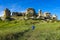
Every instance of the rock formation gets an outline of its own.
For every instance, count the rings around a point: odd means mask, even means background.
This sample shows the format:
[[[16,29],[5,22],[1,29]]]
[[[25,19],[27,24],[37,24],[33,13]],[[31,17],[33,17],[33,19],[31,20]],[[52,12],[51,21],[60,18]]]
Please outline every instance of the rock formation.
[[[37,14],[35,14],[35,9],[31,8],[28,8],[25,15],[29,18],[35,18],[33,17]]]
[[[52,14],[52,18],[51,16],[52,20],[57,20],[57,16],[54,14],[53,16]]]
[[[51,13],[47,12],[44,12],[44,19],[51,19]]]
[[[38,13],[37,19],[43,19],[43,17],[42,10],[39,10]]]
[[[4,16],[2,16],[6,19],[10,18],[11,17],[11,13],[9,9],[6,8],[4,11]]]
[[[43,14],[42,10],[39,10],[37,14],[36,13],[35,9],[31,8],[29,8],[25,11],[27,12],[12,12],[12,16],[10,10],[6,8],[4,11],[4,15],[2,19],[8,19],[13,16],[16,16],[14,17],[18,16],[19,17],[20,16],[24,19],[35,19],[48,20],[57,20],[57,16],[55,15],[51,15],[51,13],[49,12],[44,12]]]

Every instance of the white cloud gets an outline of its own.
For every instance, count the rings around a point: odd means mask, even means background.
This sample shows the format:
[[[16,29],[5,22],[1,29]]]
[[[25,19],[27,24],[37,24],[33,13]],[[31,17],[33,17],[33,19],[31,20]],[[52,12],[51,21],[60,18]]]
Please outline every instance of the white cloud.
[[[4,6],[0,5],[0,17],[3,16],[4,11],[2,10],[4,10]]]
[[[0,16],[3,16],[4,11],[0,11]]]

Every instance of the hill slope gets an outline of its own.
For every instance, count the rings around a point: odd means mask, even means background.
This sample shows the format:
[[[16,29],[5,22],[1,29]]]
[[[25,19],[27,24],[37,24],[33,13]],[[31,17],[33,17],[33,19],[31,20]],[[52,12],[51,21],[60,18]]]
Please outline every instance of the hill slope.
[[[0,40],[60,40],[60,24],[59,26],[60,22],[52,23],[40,22],[42,21],[36,20],[15,20],[13,21],[7,21],[9,22],[4,21],[6,22],[0,21]],[[35,27],[35,28],[36,29],[32,30],[32,25],[36,26]],[[33,23],[35,24],[32,24]]]

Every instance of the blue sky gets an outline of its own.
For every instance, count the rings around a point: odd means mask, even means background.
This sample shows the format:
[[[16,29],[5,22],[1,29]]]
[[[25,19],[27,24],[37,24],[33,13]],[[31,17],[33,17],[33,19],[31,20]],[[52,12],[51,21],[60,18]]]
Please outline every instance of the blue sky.
[[[35,9],[37,13],[40,8],[42,11],[43,12],[50,12],[52,15],[55,14],[59,17],[57,18],[60,19],[60,0],[0,0],[0,17],[2,15],[5,8],[9,8],[11,11],[12,13],[13,11],[17,12],[15,11],[20,12],[20,11],[23,12],[28,8],[30,7]]]

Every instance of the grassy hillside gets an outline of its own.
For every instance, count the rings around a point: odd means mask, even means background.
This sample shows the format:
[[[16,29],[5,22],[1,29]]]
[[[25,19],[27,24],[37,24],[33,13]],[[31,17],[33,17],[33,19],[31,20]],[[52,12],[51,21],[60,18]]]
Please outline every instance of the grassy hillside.
[[[52,23],[50,21],[50,23],[39,21],[41,20],[16,20],[12,21],[0,21],[0,40],[60,40],[60,22]],[[32,29],[32,25],[35,25],[35,29],[33,31]]]

